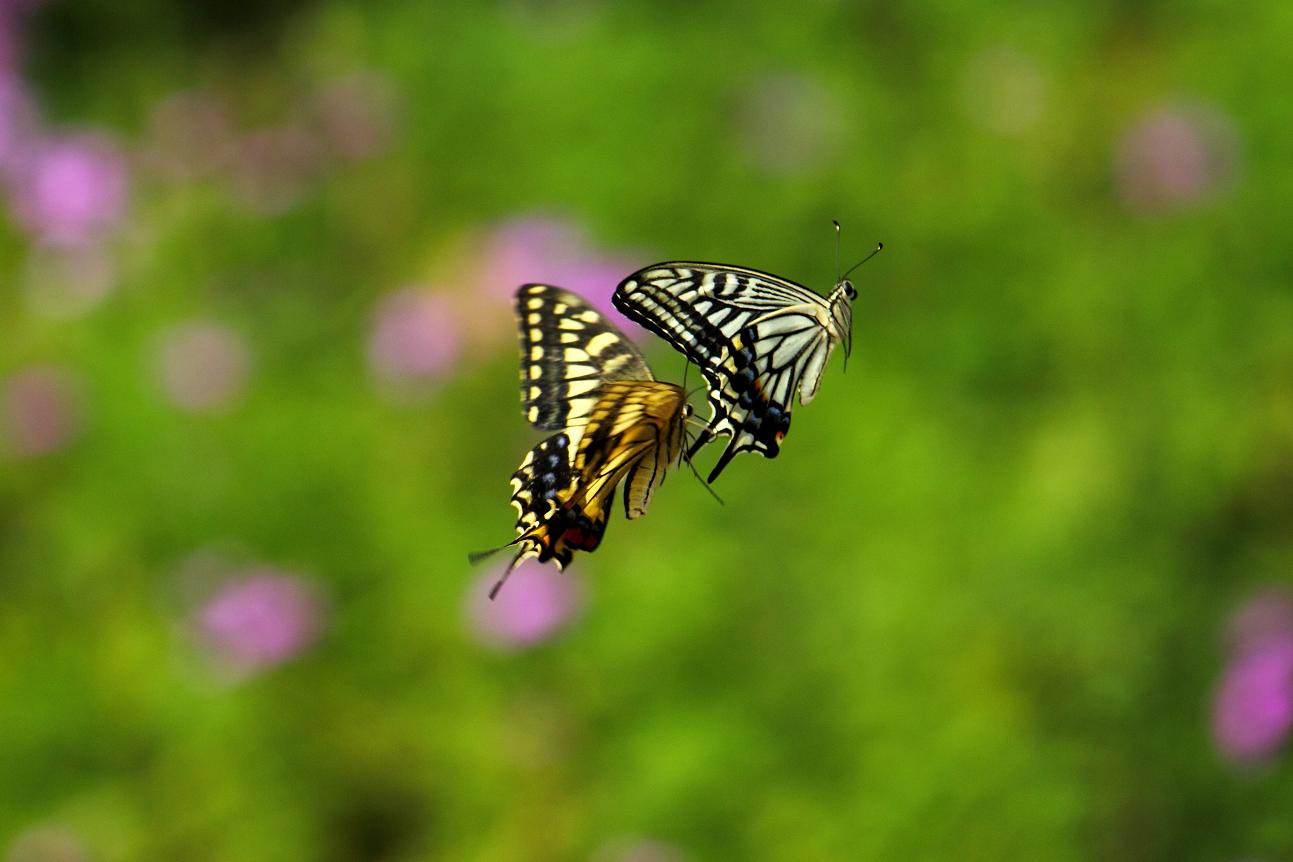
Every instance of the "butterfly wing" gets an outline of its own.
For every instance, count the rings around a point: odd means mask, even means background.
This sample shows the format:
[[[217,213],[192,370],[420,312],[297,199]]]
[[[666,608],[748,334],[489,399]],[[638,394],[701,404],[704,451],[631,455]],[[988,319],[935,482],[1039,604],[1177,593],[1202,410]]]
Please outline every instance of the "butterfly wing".
[[[667,469],[681,455],[684,423],[688,408],[685,390],[674,384],[651,381],[615,381],[607,384],[592,412],[574,459],[575,470],[579,473],[586,494],[605,503],[611,498],[621,481],[626,481],[624,493],[625,513],[629,520],[645,514],[655,489],[662,482]]]
[[[616,381],[608,384],[591,415],[577,452],[572,456],[569,437],[564,431],[551,436],[532,449],[512,477],[512,504],[517,508],[517,552],[507,572],[529,558],[554,562],[559,569],[569,564],[576,550],[592,551],[599,546],[608,521],[610,504],[622,479],[630,477],[625,489],[626,513],[630,519],[644,514],[654,489],[663,479],[665,469],[681,453],[686,397],[680,386],[650,381]]]
[[[613,380],[653,380],[652,375],[641,354],[631,341],[579,296],[557,287],[540,284],[526,284],[519,288],[514,299],[521,351],[521,388],[524,412],[529,423],[545,430],[565,430],[577,436],[577,431],[586,421],[604,383]]]
[[[571,554],[562,550],[543,527],[550,522],[562,499],[573,493],[577,478],[571,466],[569,436],[562,431],[542,441],[531,450],[511,478],[512,489],[511,503],[518,511],[516,526],[518,551],[512,567],[531,557],[537,557],[542,561],[555,559],[559,568],[569,563]]]
[[[708,383],[711,414],[708,426],[692,447],[690,455],[715,436],[732,437],[708,478],[712,483],[737,453],[752,450],[773,459],[789,427],[795,392],[805,404],[815,395],[830,352],[840,338],[832,325],[831,306],[825,298],[803,286],[760,271],[722,265],[682,262],[657,264],[630,275],[617,287],[613,303],[627,316],[663,337],[700,368]]]
[[[528,284],[517,290],[516,309],[522,349],[521,382],[527,420],[541,428],[560,431],[534,447],[512,477],[512,504],[517,508],[517,555],[490,594],[495,595],[513,569],[526,559],[554,562],[560,569],[569,564],[576,550],[592,551],[600,545],[608,521],[610,504],[621,481],[630,476],[625,495],[626,512],[631,519],[643,514],[668,465],[682,453],[683,423],[689,409],[683,388],[655,381],[637,348],[582,299],[553,285]]]

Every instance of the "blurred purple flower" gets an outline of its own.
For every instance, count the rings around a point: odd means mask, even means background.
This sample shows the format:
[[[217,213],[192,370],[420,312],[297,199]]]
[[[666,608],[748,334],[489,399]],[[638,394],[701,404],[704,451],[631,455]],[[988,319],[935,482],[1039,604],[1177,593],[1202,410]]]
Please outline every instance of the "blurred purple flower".
[[[99,135],[81,134],[38,141],[20,159],[13,172],[13,207],[18,220],[41,241],[55,246],[76,246],[100,240],[118,226],[125,216],[128,193],[128,177],[125,159],[115,146]]]
[[[495,599],[491,600],[488,594],[504,571],[504,565],[480,575],[469,593],[467,610],[472,630],[483,643],[500,648],[520,648],[532,646],[549,638],[572,621],[583,604],[583,594],[579,584],[570,571],[559,572],[554,567],[531,560],[525,563],[512,573]]]
[[[1233,614],[1227,633],[1231,657],[1215,696],[1213,706],[1213,737],[1218,748],[1227,759],[1238,762],[1260,762],[1276,753],[1293,725],[1293,598],[1283,588],[1267,588],[1243,603]]]
[[[489,237],[482,255],[482,264],[476,275],[477,292],[510,306],[516,288],[527,282],[548,283],[568,289],[584,298],[627,333],[638,334],[643,331],[622,316],[613,306],[611,298],[619,282],[642,265],[626,257],[596,253],[588,248],[581,234],[571,225],[560,220],[531,217],[508,222],[495,229]]]
[[[964,72],[963,99],[968,116],[981,127],[1005,135],[1019,135],[1035,127],[1040,117],[1047,94],[1047,82],[1036,62],[1029,56],[1010,46],[999,46],[980,53],[972,58]]]
[[[5,383],[3,389],[4,426],[9,450],[19,457],[30,457],[48,454],[63,448],[76,436],[80,427],[79,386],[70,372],[55,367],[31,367],[13,374]]]
[[[382,380],[393,383],[407,383],[444,376],[454,366],[460,354],[460,340],[454,313],[450,303],[443,297],[418,288],[406,288],[384,296],[378,304],[368,344],[368,357],[370,368]]]
[[[332,152],[343,159],[355,161],[374,157],[389,148],[395,132],[398,98],[393,84],[389,79],[374,72],[362,72],[335,79],[324,86],[314,96],[313,115],[323,138]]]
[[[174,93],[158,101],[149,113],[148,129],[143,147],[142,162],[152,172],[170,181],[190,181],[210,176],[230,163],[235,152],[235,142],[230,120],[225,106],[205,92],[193,90]]]
[[[270,567],[256,567],[241,572],[220,587],[199,611],[197,621],[200,633],[219,658],[239,670],[250,671],[272,667],[299,656],[317,640],[323,626],[324,604],[316,587],[305,578]]]
[[[252,131],[235,143],[231,187],[236,196],[249,208],[263,215],[276,215],[290,210],[299,200],[309,182],[316,176],[321,165],[322,147],[318,139],[304,128],[290,123]]]
[[[808,172],[832,160],[840,150],[843,142],[844,120],[838,102],[826,88],[814,78],[792,73],[764,74],[749,82],[737,95],[735,110],[736,141],[759,168],[770,174],[793,175]]]
[[[228,405],[242,390],[250,369],[250,350],[240,334],[222,324],[212,321],[193,321],[173,326],[162,334],[156,354],[157,371],[163,390],[172,403],[184,410],[197,412],[218,410]]]
[[[1139,120],[1124,137],[1118,148],[1115,167],[1118,188],[1124,203],[1130,209],[1143,212],[1166,211],[1201,202],[1215,196],[1232,179],[1237,169],[1239,147],[1237,134],[1230,120],[1218,110],[1203,106],[1162,107]]]
[[[6,862],[89,862],[93,858],[77,835],[65,828],[54,826],[38,826],[19,833],[13,839],[5,856]]]
[[[1272,756],[1282,744],[1293,722],[1293,636],[1283,636],[1245,651],[1234,658],[1224,675],[1214,701],[1213,716],[1213,738],[1221,753],[1234,762],[1257,762]]]
[[[36,245],[29,251],[25,277],[25,287],[31,305],[38,313],[51,318],[67,318],[82,314],[97,306],[116,286],[116,269],[112,259],[100,245],[87,245],[82,247],[62,248]]]

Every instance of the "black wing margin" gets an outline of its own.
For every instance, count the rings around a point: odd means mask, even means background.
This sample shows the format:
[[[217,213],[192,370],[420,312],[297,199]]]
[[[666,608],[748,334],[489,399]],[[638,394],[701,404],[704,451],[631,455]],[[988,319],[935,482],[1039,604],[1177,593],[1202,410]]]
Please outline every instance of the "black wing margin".
[[[617,379],[652,380],[652,375],[636,346],[581,298],[558,287],[540,284],[525,284],[517,290],[514,304],[521,350],[520,379],[523,409],[528,422],[543,430],[561,430],[584,424],[604,382]]]

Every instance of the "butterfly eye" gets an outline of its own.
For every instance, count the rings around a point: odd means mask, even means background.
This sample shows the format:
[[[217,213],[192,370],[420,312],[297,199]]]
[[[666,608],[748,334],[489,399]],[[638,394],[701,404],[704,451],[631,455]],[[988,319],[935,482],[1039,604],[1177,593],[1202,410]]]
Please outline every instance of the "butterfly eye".
[[[857,292],[850,281],[846,280],[841,284],[845,297],[850,301],[857,299]]]

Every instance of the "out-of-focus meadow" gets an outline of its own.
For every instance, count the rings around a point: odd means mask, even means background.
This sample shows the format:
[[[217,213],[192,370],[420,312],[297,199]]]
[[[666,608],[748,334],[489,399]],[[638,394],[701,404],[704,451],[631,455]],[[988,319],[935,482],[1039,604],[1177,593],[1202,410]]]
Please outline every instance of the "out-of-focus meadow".
[[[1293,761],[1282,751],[1293,710],[1293,140],[1288,78],[1293,8],[1283,2],[948,4],[274,2],[5,0],[0,9],[0,850],[6,860],[414,860],[1293,859]],[[828,291],[836,274],[831,218],[841,220],[846,267],[882,238],[888,249],[855,273],[854,351],[846,374],[838,356],[775,460],[739,457],[716,484],[721,507],[685,471],[673,474],[642,521],[613,517],[603,547],[564,572],[526,565],[491,606],[483,597],[505,559],[471,568],[465,554],[511,538],[508,476],[539,435],[520,416],[510,292],[523,281],[553,281],[604,303],[620,278],[650,261],[687,258],[758,266]],[[682,357],[635,327],[659,378],[681,381]]]

